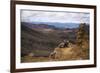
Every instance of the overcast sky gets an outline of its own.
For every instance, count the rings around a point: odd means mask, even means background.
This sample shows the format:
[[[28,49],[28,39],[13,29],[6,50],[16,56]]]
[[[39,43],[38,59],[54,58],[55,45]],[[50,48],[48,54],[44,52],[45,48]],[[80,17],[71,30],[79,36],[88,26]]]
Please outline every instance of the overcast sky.
[[[24,22],[53,22],[68,23],[90,23],[90,14],[88,13],[72,12],[66,12],[68,11],[64,12],[60,12],[48,11],[36,11],[32,10],[34,11],[30,10],[21,10],[21,21]]]

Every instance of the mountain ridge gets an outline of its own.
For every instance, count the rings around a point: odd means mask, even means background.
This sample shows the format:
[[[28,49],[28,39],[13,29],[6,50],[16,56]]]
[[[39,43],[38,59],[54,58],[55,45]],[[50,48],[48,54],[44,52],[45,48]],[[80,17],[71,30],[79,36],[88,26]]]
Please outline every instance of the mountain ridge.
[[[41,25],[39,26],[43,25],[48,26],[52,28],[52,27],[58,29],[56,28],[60,29],[73,28],[78,28],[80,24],[81,23],[64,23],[52,22],[20,22],[22,23],[26,24],[25,23],[33,25],[32,24],[35,26],[36,25]]]

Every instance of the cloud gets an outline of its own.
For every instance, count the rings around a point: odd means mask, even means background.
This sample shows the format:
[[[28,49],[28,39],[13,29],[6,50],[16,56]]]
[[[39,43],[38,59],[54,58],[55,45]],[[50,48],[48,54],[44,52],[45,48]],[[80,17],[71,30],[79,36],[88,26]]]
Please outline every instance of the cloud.
[[[24,22],[55,22],[66,23],[70,22],[71,23],[81,23],[79,22],[89,23],[90,21],[90,14],[88,13],[72,12],[66,12],[68,11],[64,12],[60,12],[48,11],[36,11],[32,10],[34,11],[30,10],[21,10],[21,21]]]

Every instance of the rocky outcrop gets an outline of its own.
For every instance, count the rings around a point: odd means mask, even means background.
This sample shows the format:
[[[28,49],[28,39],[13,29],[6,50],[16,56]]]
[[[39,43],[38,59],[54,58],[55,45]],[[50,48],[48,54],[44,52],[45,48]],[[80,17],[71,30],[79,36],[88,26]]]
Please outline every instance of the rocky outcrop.
[[[76,45],[71,45],[71,44],[67,47],[59,48],[61,47],[56,47],[52,53],[50,54],[49,58],[56,61],[57,59],[57,61],[60,60],[78,60],[89,59],[89,49],[80,49],[80,47]]]
[[[63,42],[64,43],[60,43],[60,45],[57,45],[59,46],[54,49],[54,51],[50,54],[49,58],[57,60],[62,60],[71,58],[71,57],[73,53],[73,48],[70,43],[67,42],[67,44]]]

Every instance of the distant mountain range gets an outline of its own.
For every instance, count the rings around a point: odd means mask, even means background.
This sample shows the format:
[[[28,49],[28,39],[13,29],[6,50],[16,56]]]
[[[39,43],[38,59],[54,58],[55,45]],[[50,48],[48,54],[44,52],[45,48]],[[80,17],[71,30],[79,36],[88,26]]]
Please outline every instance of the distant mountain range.
[[[54,28],[52,29],[56,28],[54,29],[58,28],[60,29],[73,28],[78,28],[80,24],[78,23],[61,23],[53,22],[55,23],[49,22],[34,22],[30,23],[26,22],[23,22],[21,23],[28,24],[27,27],[29,25],[34,28]],[[32,26],[32,24],[33,24],[33,25]]]
[[[21,24],[28,27],[32,29],[36,28],[39,29],[45,29],[43,28],[48,29],[57,29],[55,26],[51,25],[44,24],[40,24],[30,23],[22,22]]]

